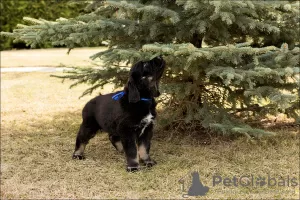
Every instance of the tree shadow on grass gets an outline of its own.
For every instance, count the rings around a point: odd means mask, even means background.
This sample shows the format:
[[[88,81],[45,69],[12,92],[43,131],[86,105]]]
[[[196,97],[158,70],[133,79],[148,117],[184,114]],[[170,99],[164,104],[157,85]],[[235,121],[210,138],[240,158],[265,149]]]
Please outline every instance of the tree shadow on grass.
[[[29,119],[25,122],[16,123],[16,122],[5,123],[1,125],[2,138],[19,138],[26,137],[35,143],[42,142],[46,142],[51,139],[57,144],[68,146],[69,155],[71,155],[75,144],[75,140],[82,120],[81,117],[81,110],[75,111],[67,111],[53,114],[51,118],[35,120],[33,121]],[[276,145],[283,140],[290,140],[299,139],[299,135],[289,131],[280,132],[277,136],[266,137],[258,139],[254,138],[250,140],[244,136],[238,135],[223,135],[210,131],[205,130],[204,128],[200,128],[197,130],[192,130],[189,132],[178,129],[170,131],[157,128],[155,127],[153,140],[164,144],[168,143],[176,145],[202,146],[217,145],[230,145],[237,141],[241,141],[244,143],[249,143],[250,145],[262,143],[266,143],[272,145]],[[93,151],[100,151],[100,149],[114,150],[108,139],[107,133],[101,132],[99,131],[95,138],[91,139],[87,149],[87,153],[90,149]]]

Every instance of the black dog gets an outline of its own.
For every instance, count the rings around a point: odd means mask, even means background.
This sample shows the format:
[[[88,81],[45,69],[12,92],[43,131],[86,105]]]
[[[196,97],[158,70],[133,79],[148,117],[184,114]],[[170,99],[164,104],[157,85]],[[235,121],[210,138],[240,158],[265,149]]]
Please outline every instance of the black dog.
[[[82,113],[83,121],[77,136],[75,150],[73,154],[73,159],[83,159],[83,153],[86,145],[91,138],[95,135],[98,130],[102,130],[109,133],[109,138],[113,145],[118,151],[123,152],[124,150],[127,161],[127,171],[134,171],[140,169],[139,158],[146,166],[150,167],[157,163],[149,157],[149,153],[151,140],[153,133],[153,121],[156,116],[156,103],[154,97],[158,97],[160,94],[158,88],[159,81],[162,76],[165,66],[165,62],[160,56],[146,62],[140,61],[133,66],[130,71],[130,77],[123,91],[99,96],[89,101],[85,106]]]

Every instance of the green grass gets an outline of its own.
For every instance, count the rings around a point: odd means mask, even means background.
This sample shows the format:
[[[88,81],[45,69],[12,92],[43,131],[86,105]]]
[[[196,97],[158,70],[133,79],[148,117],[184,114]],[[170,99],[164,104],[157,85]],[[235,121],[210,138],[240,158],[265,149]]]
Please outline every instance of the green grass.
[[[192,171],[198,170],[203,184],[210,187],[209,193],[199,199],[272,199],[276,198],[299,199],[299,187],[277,187],[273,188],[263,187],[227,187],[218,186],[212,187],[212,176],[219,173],[222,177],[242,176],[250,174],[266,176],[270,174],[275,177],[288,175],[298,177],[299,183],[299,134],[296,129],[279,130],[277,136],[251,140],[241,137],[235,139],[219,136],[213,136],[208,143],[202,143],[208,135],[202,135],[198,137],[184,133],[171,137],[171,133],[156,131],[153,139],[151,155],[159,163],[149,171],[145,169],[136,173],[126,173],[125,168],[125,163],[123,155],[114,150],[105,133],[98,134],[88,145],[85,153],[87,160],[71,160],[76,134],[81,121],[80,114],[81,108],[90,97],[78,99],[85,86],[80,86],[72,90],[68,89],[70,82],[63,84],[57,79],[52,78],[46,73],[15,73],[2,74],[1,93],[1,199],[50,199],[65,198],[80,199],[87,198],[92,199],[123,198],[138,199],[142,198],[171,199],[182,198],[181,184],[177,181]],[[186,184],[191,183],[190,176],[186,176]]]

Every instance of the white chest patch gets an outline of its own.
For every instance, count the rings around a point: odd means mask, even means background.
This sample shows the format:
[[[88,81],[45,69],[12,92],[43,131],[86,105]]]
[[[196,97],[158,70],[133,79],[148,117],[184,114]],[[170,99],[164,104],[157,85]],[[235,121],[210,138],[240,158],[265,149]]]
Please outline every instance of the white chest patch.
[[[150,124],[154,121],[154,118],[152,114],[150,113],[144,117],[141,121],[141,124],[142,128],[141,132],[139,136],[141,136],[144,132],[144,131],[149,125]]]

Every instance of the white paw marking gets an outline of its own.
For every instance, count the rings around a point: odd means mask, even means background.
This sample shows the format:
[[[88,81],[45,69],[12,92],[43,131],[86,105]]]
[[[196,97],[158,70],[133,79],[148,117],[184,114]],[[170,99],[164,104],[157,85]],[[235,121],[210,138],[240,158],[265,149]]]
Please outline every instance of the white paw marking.
[[[146,148],[144,144],[141,144],[138,149],[139,155],[139,156],[142,160],[146,160],[150,157],[149,156],[147,153]]]
[[[86,144],[81,144],[79,148],[77,148],[79,149],[75,151],[74,154],[75,155],[82,155],[85,149]]]
[[[119,152],[123,152],[123,146],[121,142],[119,141],[115,143],[115,145],[117,149]]]

